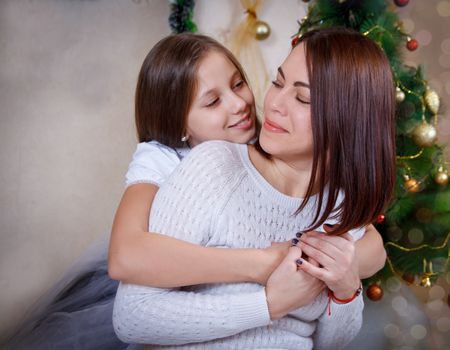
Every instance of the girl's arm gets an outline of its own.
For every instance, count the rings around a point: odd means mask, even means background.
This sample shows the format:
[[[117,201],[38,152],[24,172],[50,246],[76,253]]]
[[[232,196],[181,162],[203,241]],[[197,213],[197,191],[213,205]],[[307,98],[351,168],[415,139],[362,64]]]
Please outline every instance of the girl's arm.
[[[355,242],[356,254],[359,270],[359,275],[361,279],[364,279],[372,276],[384,267],[386,259],[386,252],[383,243],[382,237],[372,224],[366,227],[366,232],[362,238]]]
[[[252,291],[234,292],[230,294],[208,293],[175,289],[166,289],[141,286],[121,283],[117,292],[114,306],[113,319],[114,328],[117,335],[123,342],[132,343],[171,345],[209,341],[234,335],[249,329],[269,325],[271,320],[278,319],[290,312],[312,302],[324,287],[323,283],[305,273],[297,271],[295,260],[301,256],[301,250],[297,247],[291,247],[285,258],[270,276],[266,288],[260,287]]]
[[[208,294],[171,289],[154,288],[121,283],[116,294],[113,313],[113,322],[115,333],[122,341],[129,343],[173,345],[208,341],[234,335],[251,328],[265,326],[271,322],[263,287],[256,291],[244,293],[224,295]]]
[[[129,186],[124,194],[117,210],[112,229],[108,262],[108,271],[111,278],[128,283],[167,288],[206,283],[233,282],[256,282],[264,285],[270,273],[279,265],[286,253],[290,244],[278,245],[265,249],[225,249],[205,247],[155,233],[148,233],[148,219],[152,203],[158,189],[156,185],[145,183],[140,183]]]

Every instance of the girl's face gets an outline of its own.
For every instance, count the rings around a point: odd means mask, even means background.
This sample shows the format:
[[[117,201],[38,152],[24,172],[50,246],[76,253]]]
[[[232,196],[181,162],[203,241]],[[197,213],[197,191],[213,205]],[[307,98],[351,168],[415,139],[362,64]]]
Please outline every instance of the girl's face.
[[[187,117],[187,128],[186,133],[189,137],[188,142],[191,147],[208,140],[224,140],[237,143],[246,143],[255,136],[255,108],[253,95],[237,69],[224,54],[216,51],[209,51],[200,63],[197,74],[197,90]]]
[[[309,81],[305,55],[304,44],[300,43],[290,54],[278,69],[277,77],[273,82],[266,95],[264,103],[264,118],[260,136],[260,145],[265,151],[273,156],[292,161],[304,160],[308,160],[312,159],[313,153],[313,138],[311,124],[310,97]]]

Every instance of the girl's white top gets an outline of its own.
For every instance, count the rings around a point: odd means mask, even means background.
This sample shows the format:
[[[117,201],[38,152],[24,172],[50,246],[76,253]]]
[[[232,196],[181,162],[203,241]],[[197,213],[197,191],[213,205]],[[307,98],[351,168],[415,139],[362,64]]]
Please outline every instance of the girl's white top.
[[[113,321],[116,333],[122,341],[132,343],[151,344],[150,349],[313,349],[340,349],[350,342],[358,332],[362,321],[363,300],[361,295],[349,304],[331,304],[331,317],[328,313],[328,300],[326,291],[320,294],[312,304],[298,309],[277,321],[271,323],[263,285],[252,283],[207,284],[181,288],[163,289],[120,283],[116,297],[113,315]],[[304,210],[296,216],[292,215],[300,205],[300,199],[287,196],[273,188],[254,167],[249,159],[247,146],[220,141],[210,141],[195,147],[161,186],[153,202],[150,218],[149,231],[162,233],[179,239],[206,246],[228,248],[265,248],[275,241],[287,241],[309,225],[315,212],[316,198],[311,198]],[[127,174],[127,181],[133,184],[133,179],[143,182],[162,183],[152,178],[132,177]],[[356,240],[360,238],[364,232],[363,228],[350,232]],[[326,222],[332,224],[337,220],[331,219]]]
[[[126,186],[138,183],[151,183],[160,186],[174,170],[181,161],[184,156],[187,155],[190,150],[189,148],[178,148],[174,149],[155,141],[139,143],[133,157],[126,174]]]

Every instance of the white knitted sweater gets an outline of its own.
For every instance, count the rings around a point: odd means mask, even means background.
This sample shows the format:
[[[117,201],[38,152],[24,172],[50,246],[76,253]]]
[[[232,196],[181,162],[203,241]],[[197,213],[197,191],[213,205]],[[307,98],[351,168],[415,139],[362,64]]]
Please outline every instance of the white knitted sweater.
[[[363,304],[361,295],[349,304],[331,304],[331,317],[327,311],[328,300],[325,292],[319,295],[313,303],[301,308],[274,322],[270,321],[264,287],[255,283],[212,284],[173,289],[156,288],[120,283],[114,304],[113,321],[115,330],[120,339],[129,343],[151,344],[150,349],[310,349],[339,349],[345,346],[357,333],[361,325]],[[269,246],[271,242],[288,240],[310,223],[314,209],[315,197],[311,200],[306,208],[297,216],[292,215],[300,205],[300,199],[287,196],[274,189],[253,166],[248,156],[247,146],[220,141],[210,141],[195,147],[159,190],[154,200],[150,217],[150,231],[168,234],[176,238],[202,245],[227,248],[261,248]]]

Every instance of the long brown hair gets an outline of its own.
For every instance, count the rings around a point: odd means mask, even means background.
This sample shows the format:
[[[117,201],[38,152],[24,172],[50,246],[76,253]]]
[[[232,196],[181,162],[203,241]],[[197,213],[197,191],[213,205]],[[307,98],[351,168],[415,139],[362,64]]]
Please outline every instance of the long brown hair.
[[[223,54],[232,62],[241,75],[243,80],[247,83],[245,74],[240,64],[231,52],[218,42],[207,36],[188,33],[167,36],[159,41],[151,50],[145,59],[139,74],[135,97],[135,118],[138,140],[142,142],[154,140],[171,147],[183,147],[181,140],[186,130],[187,116],[189,112],[193,98],[196,92],[196,77],[200,61],[209,51],[213,50]]]
[[[311,177],[305,197],[297,213],[301,211],[313,194],[314,184],[318,184],[320,189],[317,201],[317,210],[313,221],[308,230],[317,229],[329,216],[339,218],[339,223],[332,231],[337,234],[372,223],[388,204],[392,195],[395,182],[395,106],[393,77],[389,62],[382,50],[376,43],[358,32],[342,28],[329,28],[310,31],[302,36],[299,42],[304,42],[310,85],[311,117],[313,137],[313,160]],[[344,193],[344,200],[335,208],[340,190]],[[328,196],[325,203],[323,197],[326,190]]]

